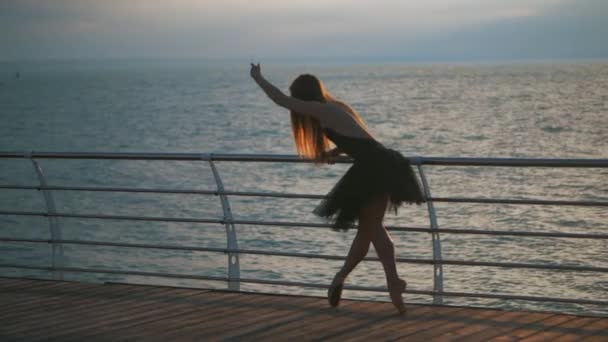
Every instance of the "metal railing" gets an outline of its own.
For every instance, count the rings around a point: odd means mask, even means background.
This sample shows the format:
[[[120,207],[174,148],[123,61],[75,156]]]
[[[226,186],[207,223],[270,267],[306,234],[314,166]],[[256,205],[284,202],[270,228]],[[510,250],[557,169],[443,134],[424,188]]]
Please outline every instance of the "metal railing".
[[[9,184],[0,184],[0,189],[29,190],[41,190],[47,211],[0,210],[0,215],[37,216],[48,218],[51,239],[0,237],[0,242],[14,242],[52,244],[53,250],[51,266],[46,267],[21,264],[0,263],[0,268],[52,271],[55,278],[62,279],[64,272],[91,273],[146,276],[227,282],[229,289],[239,290],[240,283],[249,283],[317,288],[327,288],[324,284],[261,279],[240,278],[239,254],[247,254],[337,260],[344,260],[345,256],[243,249],[238,247],[236,225],[251,225],[285,227],[300,227],[310,229],[327,229],[329,224],[317,223],[234,219],[231,210],[229,196],[238,196],[309,199],[321,199],[324,195],[293,193],[286,193],[225,190],[219,170],[213,162],[310,162],[291,155],[162,153],[96,153],[74,152],[0,152],[0,159],[30,159],[39,180],[39,185]],[[447,260],[442,257],[440,234],[466,234],[608,240],[608,234],[569,233],[443,228],[439,227],[434,202],[471,203],[608,207],[608,201],[590,201],[486,198],[433,197],[424,169],[424,165],[462,166],[546,167],[608,168],[608,159],[535,159],[513,158],[455,158],[413,157],[409,160],[418,170],[426,197],[430,228],[421,227],[389,226],[389,230],[396,231],[429,233],[431,237],[432,259],[410,258],[397,258],[397,262],[433,265],[433,291],[407,289],[406,293],[432,295],[434,304],[442,304],[444,296],[519,300],[545,302],[585,304],[608,306],[608,299],[584,299],[485,293],[450,292],[443,290],[443,265],[476,266],[608,273],[608,267],[577,265],[543,264],[510,262],[491,262],[468,260]],[[42,168],[37,159],[80,159],[201,161],[209,164],[217,188],[201,190],[124,187],[60,186],[49,185]],[[76,191],[210,195],[219,197],[223,213],[222,219],[89,214],[57,212],[52,194],[53,191]],[[227,277],[86,268],[65,267],[63,263],[63,245],[106,246],[166,250],[223,253],[227,256]],[[137,221],[202,223],[223,225],[226,233],[226,248],[77,240],[63,239],[57,218],[70,218]],[[346,286],[347,289],[363,291],[387,291],[384,287]],[[349,158],[339,158],[338,163],[350,163]],[[364,259],[378,262],[378,258],[369,257]]]

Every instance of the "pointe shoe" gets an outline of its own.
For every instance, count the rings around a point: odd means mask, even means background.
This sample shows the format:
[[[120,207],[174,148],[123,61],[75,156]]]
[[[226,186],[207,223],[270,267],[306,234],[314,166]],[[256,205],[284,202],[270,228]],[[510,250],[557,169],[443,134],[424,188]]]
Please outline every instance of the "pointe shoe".
[[[397,293],[391,292],[389,287],[389,293],[393,304],[396,308],[398,310],[399,314],[403,314],[406,312],[406,308],[403,302],[402,294],[405,290],[407,286],[407,282],[403,279],[399,279],[399,285],[400,291]]]
[[[344,278],[341,278],[336,275],[333,280],[328,290],[328,301],[331,307],[337,307],[339,304],[341,297],[343,288]]]

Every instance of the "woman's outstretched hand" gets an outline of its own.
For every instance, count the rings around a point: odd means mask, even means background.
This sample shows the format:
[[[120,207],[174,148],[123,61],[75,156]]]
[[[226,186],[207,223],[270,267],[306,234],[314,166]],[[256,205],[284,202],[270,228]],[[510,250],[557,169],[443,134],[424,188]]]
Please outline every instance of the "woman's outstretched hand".
[[[261,72],[261,68],[260,63],[257,64],[251,63],[250,76],[256,81],[262,77]]]
[[[263,77],[261,73],[261,68],[260,64],[251,63],[250,75],[256,83],[272,101],[282,107],[289,108],[289,104],[293,102],[291,98],[283,93],[277,88]]]
[[[330,154],[326,152],[322,152],[322,153],[319,160],[324,163],[332,165],[333,164],[335,164],[335,156],[328,155]]]

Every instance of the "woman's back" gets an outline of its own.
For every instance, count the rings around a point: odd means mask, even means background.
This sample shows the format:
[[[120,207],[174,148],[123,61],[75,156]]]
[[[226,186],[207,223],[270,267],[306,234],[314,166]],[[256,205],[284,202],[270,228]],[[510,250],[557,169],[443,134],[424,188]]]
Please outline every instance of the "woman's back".
[[[373,138],[367,136],[363,137],[357,137],[343,134],[338,132],[332,128],[327,127],[322,130],[325,134],[338,148],[349,156],[355,159],[368,159],[376,153],[377,153],[379,148],[383,146]]]

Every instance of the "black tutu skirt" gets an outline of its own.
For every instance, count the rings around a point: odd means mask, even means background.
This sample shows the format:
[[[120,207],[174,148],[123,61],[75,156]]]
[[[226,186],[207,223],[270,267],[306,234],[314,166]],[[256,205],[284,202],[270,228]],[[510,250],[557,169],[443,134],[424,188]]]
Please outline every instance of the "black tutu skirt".
[[[358,218],[360,210],[376,198],[383,195],[389,197],[388,209],[396,213],[398,207],[404,203],[419,204],[425,202],[425,197],[417,177],[408,159],[396,151],[377,144],[372,152],[355,158],[352,165],[322,201],[314,210],[315,214],[326,219],[332,223],[333,230],[347,230],[353,227]]]

